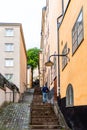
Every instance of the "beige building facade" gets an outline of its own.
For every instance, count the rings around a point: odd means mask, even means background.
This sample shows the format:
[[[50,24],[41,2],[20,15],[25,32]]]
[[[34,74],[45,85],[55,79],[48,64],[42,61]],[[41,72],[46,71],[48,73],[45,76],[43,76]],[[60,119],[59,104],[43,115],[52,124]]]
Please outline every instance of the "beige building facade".
[[[54,94],[56,99],[58,95],[59,97],[60,91],[59,70],[58,66],[59,67],[58,63],[60,58],[59,57],[58,55],[60,55],[58,42],[59,38],[58,33],[58,27],[61,22],[65,12],[67,8],[67,6],[69,2],[69,0],[46,0],[46,8],[45,6],[42,10],[42,22],[41,39],[41,45],[40,47],[42,51],[41,54],[42,59],[41,60],[40,65],[43,66],[43,71],[44,69],[42,76],[40,77],[44,78],[43,83],[44,85],[47,81],[49,89],[52,90],[50,89],[54,88]],[[50,56],[50,60],[55,64],[51,67],[46,67],[45,64],[49,59]]]
[[[48,86],[50,90],[54,89],[54,96],[55,94],[54,98],[56,99],[58,94],[58,72],[57,74],[58,70],[58,57],[54,56],[50,57],[52,55],[57,55],[58,53],[58,46],[57,41],[58,43],[57,34],[57,17],[61,15],[62,9],[62,4],[61,0],[46,0],[46,8],[45,6],[42,10],[42,30],[41,35],[42,33],[41,38],[41,48],[42,52],[41,54],[42,60],[41,58],[43,70],[43,79],[44,77],[43,83],[44,85],[47,81]],[[49,56],[52,61],[53,61],[55,65],[51,67],[46,67],[45,64],[48,60],[49,58]],[[61,3],[61,7],[60,5]]]
[[[20,23],[0,23],[0,56],[1,54],[0,63],[0,73],[10,82],[12,82],[18,87],[20,94],[24,92],[26,88],[27,82],[27,64],[26,49],[25,44],[23,31],[22,26]]]

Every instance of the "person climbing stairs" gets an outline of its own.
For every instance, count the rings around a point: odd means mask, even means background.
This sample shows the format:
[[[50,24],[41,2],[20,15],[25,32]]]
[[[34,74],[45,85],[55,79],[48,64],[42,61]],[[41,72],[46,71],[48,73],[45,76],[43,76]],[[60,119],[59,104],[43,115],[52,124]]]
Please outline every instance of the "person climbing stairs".
[[[31,120],[30,124],[31,130],[44,130],[42,129],[47,130],[65,130],[60,124],[59,120],[54,111],[53,108],[52,104],[48,103],[44,103],[43,105],[42,97],[41,88],[39,87],[35,87],[34,96],[33,94],[33,99],[31,107]]]

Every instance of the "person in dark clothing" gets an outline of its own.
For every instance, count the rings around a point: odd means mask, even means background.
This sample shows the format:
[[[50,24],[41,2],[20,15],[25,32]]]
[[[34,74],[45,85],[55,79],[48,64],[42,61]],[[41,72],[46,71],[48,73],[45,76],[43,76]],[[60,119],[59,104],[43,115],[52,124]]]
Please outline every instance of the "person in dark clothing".
[[[43,103],[46,103],[48,99],[48,94],[49,90],[47,86],[47,82],[44,87],[43,85],[42,91],[43,99]]]

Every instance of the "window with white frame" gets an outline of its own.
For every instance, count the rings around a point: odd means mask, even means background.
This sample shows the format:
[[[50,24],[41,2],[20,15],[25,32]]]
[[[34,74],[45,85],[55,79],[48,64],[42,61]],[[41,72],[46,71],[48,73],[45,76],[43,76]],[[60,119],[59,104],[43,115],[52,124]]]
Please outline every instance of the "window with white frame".
[[[12,73],[10,74],[11,73],[7,73],[6,72],[5,77],[8,81],[13,82],[13,74]]]
[[[12,43],[5,43],[5,51],[10,52],[14,51],[14,44]]]
[[[12,58],[5,58],[5,66],[8,67],[13,67],[14,65],[14,59]]]
[[[72,55],[74,53],[82,41],[84,37],[83,23],[83,11],[81,8],[81,10],[78,17],[72,30]]]
[[[64,56],[62,58],[62,69],[64,69],[67,64],[67,58],[68,57]],[[66,43],[63,49],[62,54],[63,55],[67,53],[67,43]]]
[[[14,36],[14,32],[13,28],[6,28],[5,31],[5,36]]]

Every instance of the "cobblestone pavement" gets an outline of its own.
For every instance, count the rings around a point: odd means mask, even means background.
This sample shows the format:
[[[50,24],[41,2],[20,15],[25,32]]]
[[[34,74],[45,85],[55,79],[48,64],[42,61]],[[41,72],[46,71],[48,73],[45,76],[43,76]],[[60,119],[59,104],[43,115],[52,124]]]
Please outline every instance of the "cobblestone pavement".
[[[24,94],[23,102],[19,103],[13,103],[6,107],[6,109],[5,107],[3,111],[1,111],[0,116],[0,130],[29,130],[29,125],[30,109],[30,105],[32,101],[33,97],[33,94],[34,90],[33,89]]]

